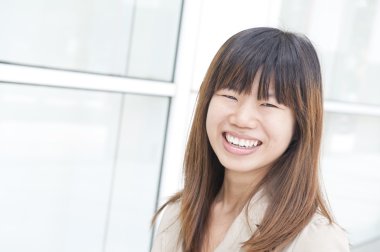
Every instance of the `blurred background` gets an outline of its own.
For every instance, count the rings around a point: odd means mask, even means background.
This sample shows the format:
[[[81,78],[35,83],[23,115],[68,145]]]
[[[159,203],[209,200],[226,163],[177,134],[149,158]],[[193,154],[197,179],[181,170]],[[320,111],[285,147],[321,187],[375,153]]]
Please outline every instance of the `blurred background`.
[[[150,250],[153,232],[149,224],[155,209],[181,186],[182,157],[199,85],[214,54],[226,39],[240,30],[260,26],[271,26],[307,34],[317,48],[323,69],[325,100],[325,122],[322,163],[323,178],[331,206],[340,225],[347,230],[354,252],[380,252],[380,87],[378,75],[380,71],[380,0],[237,0],[233,1],[217,0],[0,0],[0,251],[15,252],[27,251],[32,252],[101,252],[146,252]]]

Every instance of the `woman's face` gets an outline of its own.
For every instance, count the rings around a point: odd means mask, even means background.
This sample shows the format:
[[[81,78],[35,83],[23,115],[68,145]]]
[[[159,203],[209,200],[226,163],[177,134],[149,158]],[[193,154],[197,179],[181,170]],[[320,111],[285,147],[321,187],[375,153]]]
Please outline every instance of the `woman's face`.
[[[290,108],[277,102],[274,95],[273,85],[271,87],[268,100],[257,100],[257,94],[259,77],[255,76],[252,93],[248,95],[243,94],[239,94],[231,90],[223,89],[216,92],[212,98],[208,110],[206,125],[207,134],[212,147],[222,165],[228,170],[240,172],[263,171],[267,171],[271,166],[271,164],[283,154],[289,145],[293,135],[295,124],[294,114]]]

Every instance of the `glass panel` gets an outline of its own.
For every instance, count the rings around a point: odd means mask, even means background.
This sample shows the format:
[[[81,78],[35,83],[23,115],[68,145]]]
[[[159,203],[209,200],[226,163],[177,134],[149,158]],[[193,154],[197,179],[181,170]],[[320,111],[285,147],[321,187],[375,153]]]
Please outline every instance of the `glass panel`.
[[[377,83],[377,75],[380,68],[380,29],[376,29],[380,24],[380,1],[376,0],[345,0],[331,1],[327,0],[311,1],[290,0],[288,1],[283,1],[280,18],[280,26],[288,28],[292,30],[305,33],[309,36],[316,46],[320,56],[324,73],[325,87],[326,98],[332,100],[362,103],[380,105],[380,100],[377,95],[380,93],[380,87]],[[304,22],[299,22],[299,20],[304,20]]]
[[[0,32],[3,36],[0,42],[0,59],[17,63],[94,72],[117,74],[121,75],[125,73],[128,44],[132,21],[133,0],[112,0],[108,1],[100,0],[89,1],[79,0],[55,0],[51,1],[37,0],[33,1],[23,0],[6,0],[0,2]]]
[[[156,202],[160,173],[166,127],[167,115],[169,103],[169,99],[164,97],[154,97],[134,95],[125,95],[123,109],[123,114],[122,133],[119,141],[118,160],[115,175],[111,212],[106,251],[110,252],[139,251],[150,251],[151,231],[150,226],[150,222],[156,207]]]
[[[326,187],[335,214],[340,224],[347,229],[351,237],[351,241],[354,245],[365,242],[380,236],[380,165],[380,117],[360,116],[329,113],[326,116],[326,122],[322,165]]]
[[[54,0],[50,1],[38,0],[33,1],[25,0],[2,0],[0,4],[0,33],[3,37],[0,41],[0,60],[15,63],[98,73],[120,75],[130,75],[135,77],[168,80],[172,79],[182,0],[95,0],[91,1],[81,0]]]
[[[377,28],[380,24],[380,1],[364,0],[359,1],[349,1],[342,5],[341,9],[344,14],[338,21],[340,25],[335,48],[333,56],[327,57],[331,59],[330,66],[329,73],[326,77],[328,87],[326,90],[326,98],[328,99],[352,102],[358,102],[370,104],[380,104],[380,100],[378,96],[380,92],[380,87],[376,84],[378,79],[377,75],[380,68],[380,54],[377,48],[380,41],[380,34]]]
[[[305,33],[308,28],[308,22],[300,22],[300,20],[306,20],[310,19],[311,12],[313,11],[312,4],[313,0],[282,0],[281,3],[281,9],[279,17],[279,21],[282,25],[288,29],[296,31]]]
[[[102,251],[103,246],[117,139],[121,98],[120,94],[9,84],[0,84],[0,224],[0,251],[65,252]]]
[[[166,81],[171,81],[174,73],[174,68],[181,11],[182,0],[137,0],[133,28],[133,33],[131,37],[130,53],[127,71],[127,76],[139,77],[151,79],[156,79]]]

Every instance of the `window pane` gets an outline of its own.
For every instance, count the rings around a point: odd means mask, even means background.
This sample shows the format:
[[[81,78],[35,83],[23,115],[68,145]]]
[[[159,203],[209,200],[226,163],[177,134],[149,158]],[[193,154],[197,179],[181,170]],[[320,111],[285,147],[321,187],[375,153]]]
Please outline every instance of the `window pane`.
[[[351,242],[355,245],[372,239],[380,236],[380,154],[380,117],[346,115],[342,114],[328,113],[326,116],[326,123],[324,139],[323,159],[322,166],[324,175],[324,179],[333,209],[341,225],[347,229],[351,237]]]
[[[288,0],[283,2],[280,21],[281,26],[305,33],[309,36],[316,46],[319,52],[324,73],[325,87],[325,98],[332,100],[363,103],[380,105],[380,100],[378,96],[380,93],[380,85],[377,85],[378,73],[380,66],[380,29],[376,28],[380,26],[380,1],[366,0],[351,0],[331,1],[327,0],[311,1]],[[299,22],[300,17],[305,22]]]
[[[136,3],[135,15],[131,40],[129,59],[127,71],[127,76],[139,77],[151,79],[156,79],[166,81],[171,81],[174,73],[174,68],[178,35],[182,0],[137,0]]]
[[[136,0],[96,0],[92,1],[78,0],[54,0],[50,1],[38,0],[33,1],[23,0],[5,0],[0,2],[0,33],[3,37],[0,41],[0,60],[15,63],[98,73],[119,75],[170,81],[172,79],[182,0]]]
[[[0,91],[0,232],[0,251],[65,252],[102,251],[104,239],[115,154],[119,121],[119,113],[122,95],[118,94],[10,84],[0,84]]]
[[[326,57],[326,64],[330,67],[327,68],[328,74],[326,77],[327,82],[326,95],[326,99],[373,104],[380,104],[380,100],[378,94],[380,94],[380,86],[376,84],[380,67],[380,52],[378,48],[380,41],[380,34],[379,29],[375,29],[380,25],[380,1],[362,0],[360,1],[347,1],[341,8],[343,12],[340,19],[338,20],[339,24],[346,24],[339,27],[339,34],[336,38],[336,47],[333,52],[334,56],[329,52],[323,52]]]
[[[155,210],[160,173],[166,127],[166,121],[169,103],[169,99],[164,97],[155,97],[135,95],[125,95],[123,109],[122,131],[119,141],[118,159],[115,174],[109,228],[107,242],[106,251],[113,252],[137,251],[148,252],[150,249],[150,245],[151,233],[150,222]]]
[[[169,103],[169,98],[137,95],[111,93],[53,88],[11,84],[0,84],[0,224],[0,251],[72,252],[79,251],[124,251],[149,251],[151,235],[150,220],[155,210]]]

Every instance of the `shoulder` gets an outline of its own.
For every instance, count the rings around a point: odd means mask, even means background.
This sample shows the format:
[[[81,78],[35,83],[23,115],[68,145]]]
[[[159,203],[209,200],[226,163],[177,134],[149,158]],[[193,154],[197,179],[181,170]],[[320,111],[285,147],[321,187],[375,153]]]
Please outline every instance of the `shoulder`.
[[[179,234],[181,226],[180,225],[179,215],[180,211],[180,202],[176,202],[174,203],[168,204],[164,210],[160,223],[153,242],[152,252],[157,252],[180,251],[178,247],[179,245]]]
[[[301,232],[294,241],[293,241],[288,249],[284,251],[289,252],[301,252],[305,251],[312,252],[322,251],[337,252],[349,252],[349,243],[345,231],[336,224],[334,223],[329,223],[327,218],[320,214],[315,214],[310,222]]]
[[[180,202],[178,201],[173,203],[168,204],[164,210],[163,214],[158,230],[158,234],[159,234],[166,231],[178,221],[180,210]]]

